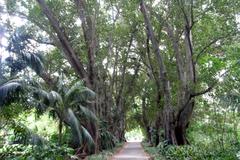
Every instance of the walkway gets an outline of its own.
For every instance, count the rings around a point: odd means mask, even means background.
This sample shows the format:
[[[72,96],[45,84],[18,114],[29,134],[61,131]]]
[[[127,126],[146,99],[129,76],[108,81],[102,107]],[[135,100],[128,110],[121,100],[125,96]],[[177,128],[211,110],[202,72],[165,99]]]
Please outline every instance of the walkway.
[[[149,156],[145,153],[142,147],[140,142],[127,142],[121,150],[112,157],[112,160],[150,160]]]

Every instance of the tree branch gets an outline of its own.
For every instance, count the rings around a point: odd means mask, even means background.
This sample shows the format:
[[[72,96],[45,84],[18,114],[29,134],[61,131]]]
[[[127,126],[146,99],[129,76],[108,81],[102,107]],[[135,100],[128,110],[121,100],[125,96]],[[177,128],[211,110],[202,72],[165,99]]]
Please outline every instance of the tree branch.
[[[92,85],[95,83],[95,76],[96,78],[95,71],[95,61],[96,43],[96,27],[94,22],[93,24],[93,21],[90,16],[86,6],[86,1],[84,0],[75,0],[75,4],[76,4],[79,16],[82,23],[82,25],[83,33],[86,45],[88,49],[88,66],[89,78]]]
[[[71,45],[68,39],[60,25],[58,21],[55,17],[51,9],[46,5],[45,0],[36,0],[39,4],[44,14],[45,14],[49,21],[52,27],[57,34],[58,40],[65,55],[71,65],[79,76],[81,78],[87,83],[88,87],[91,87],[87,74],[81,61],[77,58],[76,54]]]
[[[212,82],[214,83],[206,89],[202,91],[198,92],[197,92],[190,94],[190,98],[191,98],[202,95],[206,93],[211,91],[219,82],[220,81],[214,81],[216,82]],[[227,69],[229,70],[227,70],[218,77],[220,78],[225,77],[231,70],[232,68],[239,64],[240,64],[240,61],[238,61],[230,67]]]
[[[236,35],[236,32],[232,33],[230,33],[225,36],[221,36],[216,38],[211,41],[201,49],[199,53],[198,53],[194,62],[194,65],[196,65],[198,61],[201,56],[202,55],[206,52],[205,51],[215,43],[220,40],[230,37],[233,35]]]

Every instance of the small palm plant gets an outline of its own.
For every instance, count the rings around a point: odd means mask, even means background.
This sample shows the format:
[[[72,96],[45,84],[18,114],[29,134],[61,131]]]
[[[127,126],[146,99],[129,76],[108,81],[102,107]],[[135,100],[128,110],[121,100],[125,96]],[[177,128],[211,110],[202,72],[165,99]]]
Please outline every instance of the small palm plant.
[[[49,110],[49,109],[55,112],[59,120],[59,143],[61,143],[63,126],[64,124],[70,127],[72,132],[73,142],[74,146],[79,148],[79,151],[84,151],[90,153],[94,152],[95,146],[94,141],[91,135],[86,128],[87,123],[90,122],[95,124],[97,123],[97,119],[94,113],[88,109],[95,96],[94,92],[86,87],[84,87],[82,82],[77,82],[72,85],[69,89],[61,87],[58,91],[47,91],[43,89],[38,85],[38,88],[36,85],[32,86],[28,86],[23,83],[23,81],[17,80],[10,80],[0,85],[0,107],[11,103],[17,99],[19,99],[19,92],[32,91],[26,95],[32,95],[32,97],[35,102],[37,110],[43,112]],[[26,99],[25,95],[24,93],[22,97]]]
[[[43,88],[38,84],[34,82],[28,82],[28,85],[17,83],[10,82],[12,87],[7,90],[6,89],[9,85],[8,83],[1,86],[0,91],[0,95],[5,102],[7,96],[14,93],[21,88],[28,91],[27,96],[28,101],[34,100],[37,110],[43,112],[47,110],[52,110],[57,116],[59,120],[59,141],[61,144],[62,136],[63,125],[70,126],[73,137],[73,146],[79,148],[79,152],[84,152],[93,153],[95,148],[94,140],[91,135],[94,135],[96,132],[96,127],[97,119],[93,112],[88,109],[93,105],[91,104],[95,97],[95,93],[86,87],[85,88],[82,82],[77,82],[70,86],[66,86],[66,84],[64,84],[62,79],[59,79],[56,86],[54,81],[54,89],[49,91]],[[46,72],[41,54],[37,54],[33,52],[29,46],[30,42],[26,32],[20,28],[11,36],[8,48],[9,52],[15,53],[16,57],[15,61],[11,61],[11,64],[20,63],[25,65],[17,69],[18,72],[28,67],[32,69],[38,76],[43,78]],[[15,76],[16,65],[9,65],[10,68],[14,71],[12,75]]]
[[[81,151],[94,152],[95,146],[94,141],[91,135],[86,128],[87,122],[91,122],[95,124],[97,123],[97,119],[94,113],[89,110],[88,108],[95,96],[95,93],[86,87],[84,87],[82,82],[76,82],[68,89],[65,87],[58,88],[58,91],[49,91],[49,92],[39,88],[35,88],[33,94],[34,92],[34,99],[37,100],[38,105],[38,109],[42,111],[46,110],[49,108],[53,110],[56,114],[59,120],[59,143],[61,143],[62,138],[62,134],[63,124],[70,126],[73,137],[73,144],[78,147]]]

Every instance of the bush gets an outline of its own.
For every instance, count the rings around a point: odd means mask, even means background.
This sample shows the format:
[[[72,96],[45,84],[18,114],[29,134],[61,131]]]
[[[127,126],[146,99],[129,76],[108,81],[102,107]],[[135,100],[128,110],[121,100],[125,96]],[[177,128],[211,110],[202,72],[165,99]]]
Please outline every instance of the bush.
[[[103,150],[103,151],[97,154],[91,155],[87,157],[87,160],[108,160],[117,150],[118,149],[122,147],[124,143],[116,143],[115,147],[111,149],[107,150]]]
[[[61,147],[54,145],[55,144],[41,146],[33,145],[14,144],[12,145],[7,145],[3,146],[0,150],[0,159],[9,160],[63,160],[70,159],[70,157],[73,153],[73,149],[69,148],[65,146],[61,146]]]
[[[237,158],[237,153],[240,146],[239,144],[232,145],[225,148],[223,148],[213,145],[209,145],[199,144],[198,146],[196,145],[174,146],[167,146],[163,144],[165,143],[160,143],[157,148],[158,148],[159,153],[165,157],[166,159],[173,160],[236,160]]]
[[[100,122],[100,127],[99,131],[100,135],[100,149],[103,150],[113,149],[118,141],[114,135],[110,132],[107,129],[107,123],[103,121]]]

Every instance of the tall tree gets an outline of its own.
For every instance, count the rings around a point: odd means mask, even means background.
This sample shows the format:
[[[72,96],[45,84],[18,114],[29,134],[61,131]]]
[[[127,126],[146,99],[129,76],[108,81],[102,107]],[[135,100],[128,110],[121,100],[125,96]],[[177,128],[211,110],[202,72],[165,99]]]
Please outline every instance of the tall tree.
[[[164,123],[165,139],[171,144],[183,145],[189,143],[186,137],[186,131],[189,125],[195,102],[195,97],[202,95],[212,90],[215,85],[217,80],[207,84],[206,89],[201,89],[199,92],[199,86],[202,82],[197,78],[198,70],[198,57],[215,43],[217,41],[210,41],[208,45],[201,50],[200,53],[196,53],[198,48],[194,46],[198,40],[199,34],[194,34],[200,27],[194,23],[201,23],[208,9],[206,9],[204,13],[200,12],[200,19],[194,17],[195,11],[194,13],[195,8],[203,6],[205,2],[199,4],[193,1],[185,2],[187,1],[167,1],[159,2],[159,5],[163,5],[162,11],[159,12],[146,5],[144,1],[142,0],[140,4],[142,14],[144,18],[146,29],[146,33],[151,41],[153,51],[157,60],[159,67],[159,79],[160,79],[163,96],[163,117]],[[151,14],[163,25],[161,32],[165,32],[167,35],[167,40],[171,44],[162,44],[167,46],[169,51],[173,52],[174,61],[173,63],[176,67],[176,71],[177,75],[176,80],[171,80],[170,69],[165,65],[169,60],[161,51],[159,47],[164,38],[162,34],[158,41],[154,32],[154,27],[151,22],[151,18],[148,10],[152,10]],[[236,26],[233,19],[231,29],[223,39],[227,39],[228,36],[235,36],[230,34],[232,32],[236,32]],[[212,4],[208,4],[210,9],[212,6],[217,8],[217,2],[213,2]],[[235,16],[233,11],[231,14],[225,15],[227,17]],[[176,83],[178,86],[177,91],[174,91]],[[177,97],[173,96],[174,92],[177,92]],[[231,25],[224,25],[225,29]],[[223,38],[221,37],[217,37],[218,40]],[[215,77],[213,73],[212,77]]]

